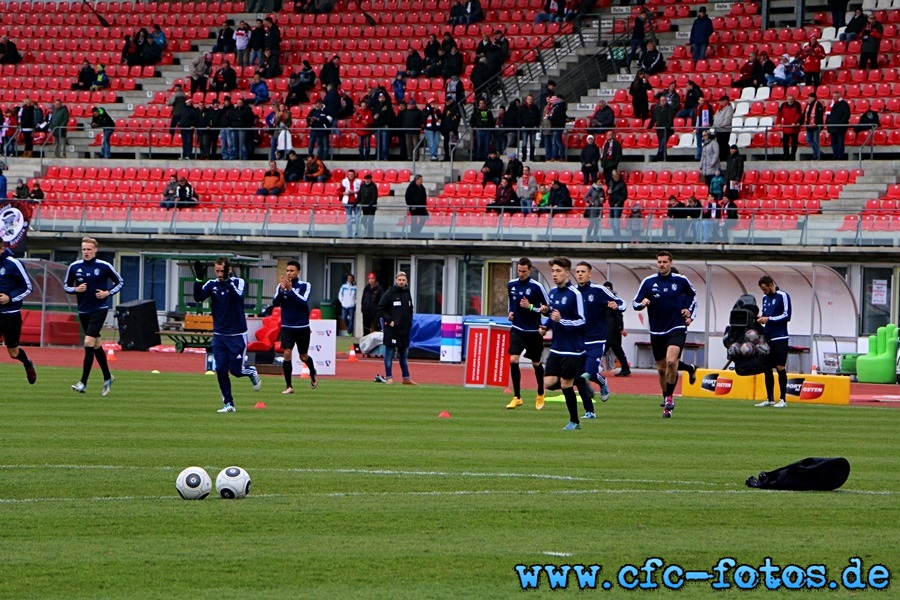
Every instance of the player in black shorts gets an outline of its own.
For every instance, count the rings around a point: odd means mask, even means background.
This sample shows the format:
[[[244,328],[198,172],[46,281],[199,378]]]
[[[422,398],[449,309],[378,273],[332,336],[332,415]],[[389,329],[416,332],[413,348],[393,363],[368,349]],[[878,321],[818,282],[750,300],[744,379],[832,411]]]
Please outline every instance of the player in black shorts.
[[[508,350],[510,365],[510,378],[514,396],[506,408],[513,409],[523,404],[521,397],[521,376],[519,366],[520,357],[524,352],[531,361],[533,366],[537,383],[536,410],[542,410],[544,403],[544,368],[541,362],[543,350],[543,336],[539,331],[541,323],[540,307],[548,304],[547,290],[541,284],[531,278],[532,266],[530,259],[523,257],[518,262],[516,268],[517,278],[508,282],[508,310],[511,323],[510,340]]]
[[[282,349],[284,354],[283,371],[286,387],[282,394],[290,394],[294,392],[292,385],[292,350],[296,346],[300,359],[310,371],[310,384],[313,389],[317,388],[317,375],[314,359],[308,355],[310,340],[309,310],[308,299],[311,292],[311,284],[300,280],[300,262],[292,260],[287,263],[285,275],[281,277],[273,298],[273,306],[281,306],[281,330],[280,334]]]
[[[110,263],[97,258],[98,245],[96,239],[84,237],[81,244],[82,260],[77,260],[70,265],[67,272],[64,287],[65,292],[77,295],[79,318],[85,335],[83,369],[81,379],[71,387],[75,392],[84,393],[94,359],[101,368],[104,379],[101,395],[105,397],[109,393],[114,379],[109,369],[106,355],[103,351],[100,334],[111,304],[110,297],[120,291],[124,284],[124,280]]]
[[[22,263],[13,257],[12,251],[8,248],[4,248],[0,254],[0,337],[4,340],[9,356],[23,364],[29,384],[34,384],[36,380],[36,372],[32,362],[28,357],[25,351],[19,347],[22,325],[21,307],[23,299],[32,292],[31,281]]]

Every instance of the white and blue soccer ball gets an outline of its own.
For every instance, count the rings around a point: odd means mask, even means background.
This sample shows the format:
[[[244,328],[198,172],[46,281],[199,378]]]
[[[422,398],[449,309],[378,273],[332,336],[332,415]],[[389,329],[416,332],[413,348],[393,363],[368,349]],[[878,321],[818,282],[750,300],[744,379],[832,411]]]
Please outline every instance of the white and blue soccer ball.
[[[212,481],[209,475],[203,468],[195,466],[191,466],[180,472],[176,480],[176,489],[183,500],[201,500],[206,498],[212,490]]]
[[[250,475],[243,469],[237,466],[231,466],[222,470],[218,475],[216,479],[216,490],[223,499],[238,499],[246,497],[250,493],[251,481]]]

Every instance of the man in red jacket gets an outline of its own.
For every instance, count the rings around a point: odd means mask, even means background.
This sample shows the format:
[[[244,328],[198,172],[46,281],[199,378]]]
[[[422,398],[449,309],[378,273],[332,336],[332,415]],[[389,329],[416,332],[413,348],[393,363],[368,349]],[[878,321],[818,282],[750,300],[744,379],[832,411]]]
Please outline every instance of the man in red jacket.
[[[796,160],[799,134],[803,116],[802,108],[800,104],[795,100],[794,96],[789,94],[786,101],[779,107],[777,115],[777,122],[780,126],[782,131],[782,140],[785,160]]]

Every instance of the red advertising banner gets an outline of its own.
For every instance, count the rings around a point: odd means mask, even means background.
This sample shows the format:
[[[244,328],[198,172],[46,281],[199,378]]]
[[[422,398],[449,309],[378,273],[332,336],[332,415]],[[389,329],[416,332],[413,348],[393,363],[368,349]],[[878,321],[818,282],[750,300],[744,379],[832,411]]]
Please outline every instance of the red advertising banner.
[[[484,387],[487,379],[488,351],[488,344],[491,328],[489,324],[474,324],[468,326],[466,337],[465,387]]]
[[[505,388],[508,386],[509,374],[509,360],[507,351],[509,344],[510,332],[510,328],[495,325],[490,328],[489,337],[488,366],[486,384],[489,386],[495,386]]]

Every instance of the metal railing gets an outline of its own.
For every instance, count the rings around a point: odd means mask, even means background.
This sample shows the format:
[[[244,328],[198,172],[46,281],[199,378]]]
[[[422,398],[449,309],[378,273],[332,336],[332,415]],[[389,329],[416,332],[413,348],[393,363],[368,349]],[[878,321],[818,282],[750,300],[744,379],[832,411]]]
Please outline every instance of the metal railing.
[[[786,210],[739,209],[739,220],[668,218],[658,209],[644,208],[640,218],[630,218],[631,203],[627,204],[618,221],[610,218],[609,207],[604,207],[604,217],[593,220],[583,217],[583,208],[563,209],[556,208],[530,209],[528,215],[515,206],[488,213],[485,199],[475,208],[428,206],[429,215],[420,233],[414,232],[412,219],[404,206],[379,206],[374,216],[366,217],[357,209],[349,220],[345,206],[286,205],[273,196],[255,202],[228,204],[204,202],[192,208],[167,209],[123,203],[100,206],[92,201],[59,205],[49,199],[35,205],[31,225],[32,231],[47,234],[92,232],[141,235],[208,236],[313,239],[382,240],[426,240],[518,242],[637,243],[740,245],[872,247],[900,247],[900,212],[831,209],[825,201],[819,214],[806,209]]]

